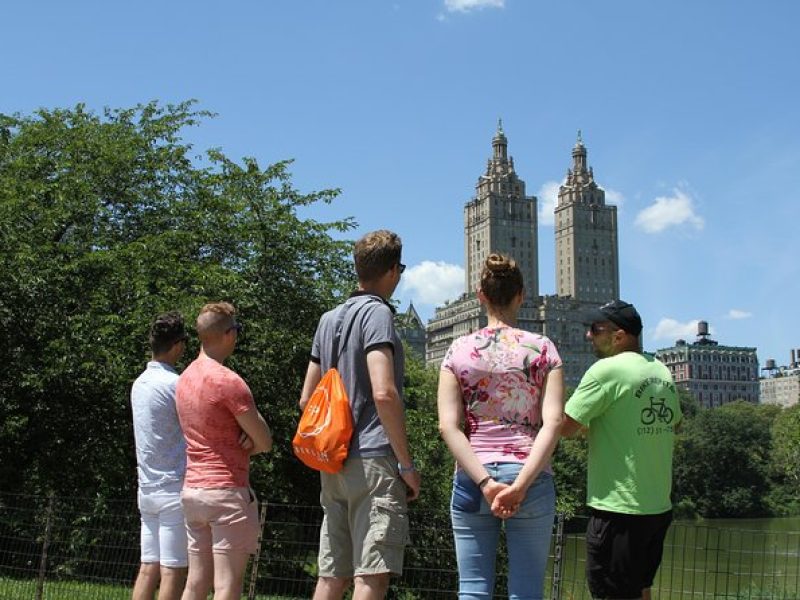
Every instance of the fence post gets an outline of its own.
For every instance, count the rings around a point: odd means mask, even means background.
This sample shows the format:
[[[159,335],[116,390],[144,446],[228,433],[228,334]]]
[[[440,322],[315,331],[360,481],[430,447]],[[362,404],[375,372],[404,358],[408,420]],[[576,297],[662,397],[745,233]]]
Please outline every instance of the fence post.
[[[563,565],[564,533],[564,515],[560,513],[557,516],[555,541],[554,548],[553,571],[551,593],[551,600],[560,600],[561,596],[561,581],[563,573]]]
[[[42,600],[47,564],[47,557],[51,534],[53,513],[54,509],[54,494],[51,492],[48,499],[48,503],[46,511],[46,515],[45,530],[41,556],[35,594],[35,600]]]
[[[259,533],[256,553],[254,557],[250,575],[250,582],[248,594],[248,600],[255,600],[257,575],[264,535],[264,531],[267,509],[267,503],[265,502],[261,505],[260,516],[260,529]]]

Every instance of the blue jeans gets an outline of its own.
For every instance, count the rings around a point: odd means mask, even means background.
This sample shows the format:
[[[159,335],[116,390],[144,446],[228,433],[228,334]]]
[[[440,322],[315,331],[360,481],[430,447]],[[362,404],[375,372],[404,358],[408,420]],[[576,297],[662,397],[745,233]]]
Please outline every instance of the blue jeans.
[[[552,476],[542,472],[530,487],[524,500],[517,513],[505,521],[492,515],[490,507],[478,487],[462,469],[455,474],[451,506],[451,515],[459,573],[459,599],[491,598],[494,591],[496,553],[501,528],[505,527],[509,563],[508,574],[508,593],[511,600],[534,600],[543,598],[544,578],[555,512],[555,494]],[[497,482],[511,484],[523,466],[518,463],[491,463],[484,466]]]

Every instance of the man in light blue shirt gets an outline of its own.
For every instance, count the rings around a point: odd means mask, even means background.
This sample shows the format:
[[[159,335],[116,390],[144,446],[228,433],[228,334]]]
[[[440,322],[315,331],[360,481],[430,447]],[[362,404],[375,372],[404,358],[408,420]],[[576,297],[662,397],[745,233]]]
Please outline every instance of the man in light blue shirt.
[[[180,498],[186,466],[186,443],[179,422],[175,405],[175,392],[178,376],[174,366],[184,353],[187,339],[183,318],[180,313],[170,312],[158,316],[152,324],[149,339],[153,357],[145,370],[135,381],[131,390],[131,400],[136,447],[138,479],[138,503],[141,516],[141,565],[132,596],[133,600],[153,600],[157,587],[159,600],[179,600],[186,578],[188,561],[186,528]]]

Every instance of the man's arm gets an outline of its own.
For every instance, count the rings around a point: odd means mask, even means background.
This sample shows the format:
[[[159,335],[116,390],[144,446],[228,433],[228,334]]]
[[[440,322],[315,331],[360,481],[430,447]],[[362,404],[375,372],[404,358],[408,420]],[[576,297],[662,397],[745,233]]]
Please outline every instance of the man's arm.
[[[585,428],[582,424],[575,420],[571,417],[565,413],[563,423],[561,427],[561,437],[570,437],[580,430]]]
[[[249,448],[250,455],[271,451],[272,445],[272,435],[269,427],[262,416],[254,406],[245,412],[237,415],[235,417],[240,427],[252,443],[252,448]],[[243,447],[248,448],[243,443]]]
[[[315,389],[321,380],[322,375],[320,363],[309,361],[309,363],[303,386],[299,403],[301,410],[304,409]]]
[[[385,346],[371,350],[367,354],[367,366],[376,410],[396,457],[402,467],[409,467],[413,464],[408,445],[402,401],[394,381],[393,350]],[[417,470],[401,472],[401,476],[409,488],[409,500],[416,499],[419,494],[421,479]]]

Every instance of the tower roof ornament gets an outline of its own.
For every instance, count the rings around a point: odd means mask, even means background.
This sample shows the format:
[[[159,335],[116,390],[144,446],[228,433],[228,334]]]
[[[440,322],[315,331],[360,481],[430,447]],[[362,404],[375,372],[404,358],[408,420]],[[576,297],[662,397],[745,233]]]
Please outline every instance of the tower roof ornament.
[[[498,118],[497,133],[497,134],[502,135],[504,134],[502,123],[502,118]]]

